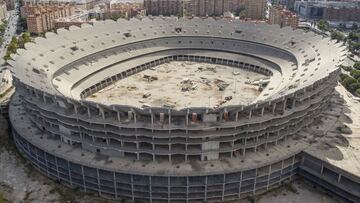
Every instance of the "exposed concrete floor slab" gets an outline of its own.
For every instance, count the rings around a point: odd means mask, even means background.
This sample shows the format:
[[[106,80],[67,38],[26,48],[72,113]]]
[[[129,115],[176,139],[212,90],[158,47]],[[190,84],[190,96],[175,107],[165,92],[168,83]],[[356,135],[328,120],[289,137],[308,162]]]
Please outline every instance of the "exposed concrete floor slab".
[[[88,97],[87,100],[98,102],[105,104],[130,104],[139,107],[145,105],[155,107],[171,106],[175,108],[198,107],[208,107],[221,106],[218,104],[228,96],[233,98],[225,103],[228,105],[250,104],[260,93],[257,86],[244,83],[267,78],[267,76],[254,72],[242,69],[221,65],[193,62],[184,62],[174,61],[172,62],[160,65],[133,75],[121,80],[110,86]],[[221,83],[228,85],[223,91],[218,90]],[[147,79],[144,77],[153,77],[153,79]],[[184,92],[183,88],[189,89]]]
[[[321,135],[304,151],[315,157],[329,163],[334,166],[340,168],[353,175],[359,177],[360,175],[360,102],[355,100],[351,94],[342,86],[339,84],[336,88],[338,95],[334,98],[334,102],[327,113],[322,119],[320,124],[311,128],[306,132],[309,134],[313,134],[317,132],[322,132]],[[334,126],[330,120],[337,120]]]

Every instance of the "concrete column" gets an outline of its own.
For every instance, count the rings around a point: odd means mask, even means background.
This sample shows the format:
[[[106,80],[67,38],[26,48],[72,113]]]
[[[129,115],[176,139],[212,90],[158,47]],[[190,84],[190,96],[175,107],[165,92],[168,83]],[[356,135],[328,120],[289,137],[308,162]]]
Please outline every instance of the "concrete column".
[[[186,203],[188,203],[189,199],[189,178],[187,175],[186,180]]]
[[[339,173],[337,182],[340,183],[342,175],[340,174]]]
[[[154,130],[154,121],[155,117],[154,119],[154,114],[150,108],[151,120],[151,129],[153,134]]]
[[[105,119],[105,115],[104,110],[102,107],[98,106],[97,108],[99,109],[99,113],[103,119]]]
[[[265,147],[267,150],[269,136],[269,133],[267,131],[266,136],[266,140]]]
[[[276,103],[274,103],[272,109],[272,113],[275,114],[276,107]]]
[[[152,200],[152,180],[150,175],[149,177],[149,197],[150,203],[154,202]]]
[[[204,202],[207,202],[207,197],[208,183],[208,176],[205,176],[205,191],[204,198]]]
[[[117,192],[117,188],[116,179],[116,175],[114,171],[113,174],[113,181],[114,185],[115,197],[116,199],[118,197]]]
[[[117,111],[117,116],[118,122],[121,122],[121,118],[120,111]]]
[[[224,201],[225,189],[226,175],[223,175],[223,180],[222,193],[222,198],[221,196],[222,200],[223,201]]]
[[[168,123],[169,127],[169,134],[171,134],[171,123],[172,125],[171,120],[171,109],[168,109],[168,119],[169,125]]]
[[[264,113],[265,107],[262,107],[261,114],[262,118],[264,115]]]
[[[249,112],[249,119],[251,119],[252,115],[252,108]]]
[[[258,172],[258,168],[256,168],[256,172],[254,180],[253,194],[254,196],[256,193],[256,185]]]
[[[233,155],[235,142],[234,140],[232,141],[231,142],[232,151],[230,157],[231,158],[233,158]]]
[[[285,99],[283,102],[283,113],[285,113],[287,100]]]
[[[167,177],[168,181],[168,186],[167,184],[168,190],[168,203],[171,203],[170,198],[171,200],[170,195],[171,190],[169,189],[171,189],[170,186],[171,182],[170,184],[170,177]]]
[[[74,110],[75,114],[78,114],[78,106],[76,104],[72,104],[74,105]]]
[[[82,176],[83,180],[83,187],[85,193],[86,191],[86,187],[85,180],[84,167],[85,166],[81,165]]]
[[[266,185],[268,191],[269,187],[270,180],[271,168],[271,163],[269,166],[268,174],[267,187]]]
[[[242,181],[242,177],[243,173],[241,170],[239,184],[238,197],[239,199],[241,196],[241,191]]]
[[[49,167],[47,157],[47,153],[44,153],[45,157],[46,170],[48,177],[49,175],[49,169],[48,171]]]
[[[70,185],[72,185],[72,181],[71,174],[69,161],[67,161],[68,172]]]
[[[296,100],[294,96],[292,104],[292,109],[294,109],[296,104]]]
[[[43,101],[46,105],[46,97],[44,93],[41,95],[43,95],[42,99],[43,97]]]
[[[134,200],[134,184],[133,181],[134,183],[133,179],[133,175],[130,175],[131,179],[131,195],[133,202]]]
[[[91,118],[91,114],[90,107],[87,107],[88,117]]]
[[[238,121],[238,116],[239,112],[236,112],[235,122],[236,121]]]
[[[55,161],[57,176],[57,178],[60,179],[59,172],[58,164],[56,155],[55,157]]]
[[[295,162],[295,156],[293,156],[292,159],[291,172],[292,174],[293,170]],[[290,177],[290,182],[292,179],[292,175]]]

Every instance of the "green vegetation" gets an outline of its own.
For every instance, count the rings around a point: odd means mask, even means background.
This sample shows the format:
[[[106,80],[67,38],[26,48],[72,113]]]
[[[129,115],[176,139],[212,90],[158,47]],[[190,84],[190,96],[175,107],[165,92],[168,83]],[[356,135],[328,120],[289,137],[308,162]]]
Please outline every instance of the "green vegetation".
[[[7,25],[7,21],[4,20],[2,24],[0,26],[0,44],[4,43],[3,42],[3,36],[5,32]]]
[[[350,74],[354,79],[359,80],[360,80],[360,70],[355,69],[351,71]]]
[[[329,31],[330,27],[328,22],[325,20],[320,20],[317,25],[318,28],[323,31]]]
[[[18,29],[25,30],[27,30],[27,21],[25,17],[20,17],[18,21]]]
[[[350,71],[353,69],[351,66],[347,66],[341,65],[339,67],[344,70],[349,72]]]
[[[30,36],[30,33],[26,32],[19,37],[20,38],[13,37],[11,41],[8,46],[6,53],[4,57],[4,60],[8,60],[12,57],[10,57],[11,54],[15,54],[17,49],[20,48],[24,48],[25,43],[33,41],[32,40]]]
[[[350,75],[344,74],[341,75],[341,77],[340,81],[343,86],[350,92],[358,96],[360,95],[360,71],[358,70],[352,70],[350,73]]]
[[[0,203],[6,203],[7,202],[3,194],[0,192]]]
[[[331,33],[331,39],[336,39],[338,42],[343,41],[346,39],[345,35],[338,31],[334,31],[332,32]]]
[[[0,26],[0,34],[3,35],[6,29],[7,25],[7,23],[2,23]]]
[[[360,30],[357,25],[358,24],[352,24],[352,29],[353,31],[349,33],[348,37],[344,37],[346,36],[340,31],[346,30],[346,28],[345,24],[340,24],[338,28],[338,30],[334,29],[331,29],[329,23],[325,20],[321,20],[317,22],[317,27],[321,30],[330,32],[330,37],[333,39],[338,41],[338,42],[342,41],[347,44],[350,51],[354,54],[360,54]]]
[[[360,70],[360,61],[359,61],[355,62],[355,63],[353,67],[355,69]]]
[[[238,8],[235,12],[235,16],[239,16],[241,20],[242,19],[245,19],[247,15],[247,11],[246,11],[245,7],[242,7]]]

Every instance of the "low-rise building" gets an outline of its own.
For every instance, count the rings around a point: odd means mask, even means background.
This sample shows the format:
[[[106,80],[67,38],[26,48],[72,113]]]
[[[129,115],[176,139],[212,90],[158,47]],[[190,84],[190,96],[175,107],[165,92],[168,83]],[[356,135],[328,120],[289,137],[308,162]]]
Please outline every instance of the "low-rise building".
[[[274,6],[270,8],[269,23],[272,24],[277,24],[281,26],[279,27],[284,27],[289,26],[296,30],[297,26],[298,28],[299,18],[295,13],[288,10],[285,7],[281,6]]]
[[[6,4],[7,5],[5,1],[1,1],[0,4],[0,19],[3,20],[7,18],[7,8]]]

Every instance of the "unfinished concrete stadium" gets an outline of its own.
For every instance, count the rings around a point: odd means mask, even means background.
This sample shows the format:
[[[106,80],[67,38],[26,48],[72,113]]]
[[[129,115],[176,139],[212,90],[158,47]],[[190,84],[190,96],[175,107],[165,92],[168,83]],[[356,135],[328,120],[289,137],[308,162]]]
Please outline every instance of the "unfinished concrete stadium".
[[[301,132],[309,128],[329,107],[340,71],[338,67],[345,55],[345,46],[318,35],[288,28],[281,29],[273,25],[209,19],[145,18],[139,19],[97,22],[93,25],[60,29],[55,33],[46,33],[45,38],[36,38],[35,43],[29,43],[9,60],[17,89],[10,103],[9,111],[13,137],[18,150],[43,174],[66,185],[77,187],[85,191],[93,191],[104,197],[145,202],[212,202],[229,201],[260,194],[293,179],[299,175],[315,181],[340,196],[354,202],[359,200],[360,186],[359,169],[349,170],[338,167],[308,151],[311,141],[317,138],[311,134],[302,137]]]

